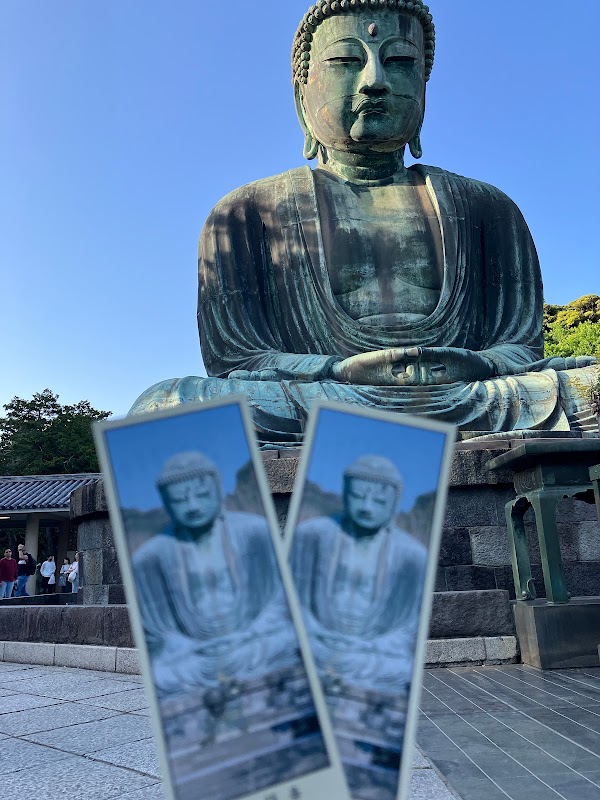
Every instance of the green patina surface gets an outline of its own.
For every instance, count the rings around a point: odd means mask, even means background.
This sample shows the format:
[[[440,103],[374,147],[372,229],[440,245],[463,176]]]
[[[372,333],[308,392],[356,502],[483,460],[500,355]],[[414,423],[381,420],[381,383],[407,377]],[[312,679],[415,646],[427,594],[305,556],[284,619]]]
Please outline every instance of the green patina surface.
[[[489,461],[488,468],[492,470],[510,468],[513,472],[513,477],[517,498],[506,504],[506,518],[509,535],[514,580],[517,600],[530,601],[536,598],[524,521],[524,516],[529,507],[534,509],[547,600],[552,603],[567,603],[570,598],[564,575],[556,517],[556,509],[561,500],[568,497],[576,497],[593,502],[590,466],[595,466],[596,474],[600,472],[597,464],[600,459],[600,439],[545,442],[526,442]],[[598,502],[598,489],[596,484],[596,501]]]
[[[227,394],[245,393],[251,404],[260,441],[279,445],[301,442],[308,412],[315,398],[327,398],[397,411],[427,415],[457,424],[463,430],[481,432],[592,429],[595,424],[579,387],[592,383],[591,359],[543,358],[543,294],[539,262],[527,225],[515,204],[495,187],[430,166],[404,167],[405,147],[420,158],[426,87],[433,63],[434,38],[431,14],[421,2],[366,3],[361,0],[334,0],[311,7],[300,24],[293,46],[294,94],[308,159],[318,158],[315,170],[304,167],[239,188],[218,203],[205,224],[200,241],[198,323],[207,378],[189,377],[164,381],[145,391],[132,407],[134,413]]]

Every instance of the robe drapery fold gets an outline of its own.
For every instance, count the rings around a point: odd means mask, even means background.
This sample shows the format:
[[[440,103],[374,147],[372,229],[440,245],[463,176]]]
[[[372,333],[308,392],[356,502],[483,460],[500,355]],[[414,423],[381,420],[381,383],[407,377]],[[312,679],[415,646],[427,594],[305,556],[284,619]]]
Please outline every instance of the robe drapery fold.
[[[301,441],[307,413],[316,397],[397,411],[428,415],[458,425],[462,430],[492,432],[529,429],[568,430],[586,402],[575,394],[561,399],[560,387],[569,384],[556,372],[578,366],[573,359],[543,359],[543,292],[538,258],[529,230],[517,206],[495,187],[435,168],[418,165],[409,168],[422,175],[439,220],[443,249],[443,281],[439,302],[431,315],[419,321],[389,326],[373,326],[350,318],[334,297],[324,252],[321,224],[313,174],[306,166],[239,188],[221,200],[208,217],[200,239],[198,321],[202,353],[209,378],[190,377],[160,382],[145,392],[133,405],[133,413],[231,394],[244,394],[250,403],[260,441],[281,443]],[[376,387],[338,383],[329,378],[333,362],[360,353],[405,346],[454,347],[480,352],[493,363],[498,377],[480,382],[436,386]],[[270,371],[269,380],[239,379],[237,371]],[[585,370],[579,370],[578,383],[591,382]]]
[[[529,231],[516,205],[505,195],[493,187],[433,168],[422,166],[410,168],[422,173],[440,222],[444,255],[444,280],[439,303],[432,314],[420,322],[377,328],[354,320],[345,313],[333,295],[325,258],[313,174],[308,166],[240,188],[220,201],[208,218],[200,241],[198,318],[204,362],[209,376],[227,377],[232,370],[279,369],[303,380],[319,380],[331,356],[343,358],[360,353],[400,346],[447,346],[481,351],[496,364],[499,374],[516,374],[542,358],[542,286],[538,260]]]

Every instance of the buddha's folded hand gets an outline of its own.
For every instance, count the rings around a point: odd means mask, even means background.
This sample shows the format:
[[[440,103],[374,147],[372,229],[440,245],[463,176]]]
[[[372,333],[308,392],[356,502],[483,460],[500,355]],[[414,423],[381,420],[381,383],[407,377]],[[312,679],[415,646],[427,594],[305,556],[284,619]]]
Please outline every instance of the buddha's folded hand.
[[[277,369],[265,369],[261,370],[234,370],[228,375],[229,379],[235,379],[255,381],[273,381],[290,380],[295,377],[294,373],[285,370]]]
[[[358,385],[405,386],[439,385],[462,381],[485,380],[494,374],[493,363],[477,352],[459,348],[443,347],[437,348],[415,347],[403,347],[365,353],[350,357],[332,366],[332,377],[339,381]]]
[[[480,353],[466,349],[450,347],[439,347],[427,348],[423,347],[419,360],[419,369],[421,376],[421,384],[429,384],[438,385],[464,381],[469,382],[490,379],[495,373],[495,368],[492,362]]]

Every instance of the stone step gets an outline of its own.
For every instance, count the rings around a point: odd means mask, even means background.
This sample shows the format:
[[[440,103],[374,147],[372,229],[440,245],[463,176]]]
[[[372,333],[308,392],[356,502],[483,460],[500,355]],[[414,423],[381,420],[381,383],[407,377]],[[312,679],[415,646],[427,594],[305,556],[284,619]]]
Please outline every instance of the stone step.
[[[99,645],[115,647],[130,647],[134,644],[126,605],[87,606],[83,605],[50,605],[33,602],[27,605],[4,601],[0,610],[0,641],[51,642],[62,644]],[[430,632],[430,639],[443,639],[504,636],[515,635],[514,620],[508,592],[503,590],[473,590],[434,593]],[[36,597],[29,599],[36,601],[45,599]]]
[[[34,595],[26,597],[18,597],[4,598],[0,600],[0,608],[15,606],[52,606],[73,605],[77,604],[78,597],[76,592],[57,592],[44,595]]]
[[[139,674],[139,663],[136,648],[130,648],[49,643],[47,642],[20,642],[0,640],[0,662],[8,662],[49,666],[65,666],[111,672]],[[515,636],[492,636],[490,637],[472,637],[456,639],[431,639],[427,641],[425,661],[427,668],[472,665],[492,665],[514,663],[518,660],[518,644]]]

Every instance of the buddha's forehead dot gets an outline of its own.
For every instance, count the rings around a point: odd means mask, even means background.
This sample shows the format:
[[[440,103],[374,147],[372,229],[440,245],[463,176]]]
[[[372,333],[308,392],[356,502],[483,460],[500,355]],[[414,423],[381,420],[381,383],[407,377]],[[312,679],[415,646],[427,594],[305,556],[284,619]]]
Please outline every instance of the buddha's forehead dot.
[[[422,29],[420,24],[416,18],[409,14],[387,10],[373,14],[357,14],[329,17],[318,26],[314,36],[313,50],[319,51],[327,47],[327,45],[341,36],[355,36],[366,41],[378,41],[393,35],[399,35],[418,42],[418,29]]]

